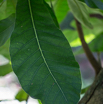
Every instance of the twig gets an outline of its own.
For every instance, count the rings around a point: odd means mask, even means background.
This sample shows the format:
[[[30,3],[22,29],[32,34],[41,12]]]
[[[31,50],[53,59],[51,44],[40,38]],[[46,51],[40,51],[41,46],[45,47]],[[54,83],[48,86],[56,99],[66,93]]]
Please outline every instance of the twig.
[[[90,17],[95,17],[101,19],[103,19],[103,16],[99,14],[90,14]]]
[[[82,45],[82,46],[88,59],[95,70],[96,74],[97,75],[101,69],[101,67],[97,61],[94,57],[86,42],[85,41],[84,36],[81,25],[75,18],[78,34],[79,35]]]

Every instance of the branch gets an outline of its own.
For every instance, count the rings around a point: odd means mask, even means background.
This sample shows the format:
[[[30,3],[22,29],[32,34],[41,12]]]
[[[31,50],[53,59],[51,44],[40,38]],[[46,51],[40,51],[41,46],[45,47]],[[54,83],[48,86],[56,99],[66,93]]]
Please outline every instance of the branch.
[[[90,104],[103,104],[103,100],[100,99],[103,99],[102,96],[103,98],[103,68],[98,75],[94,82],[84,96],[79,102],[78,104],[87,104],[87,103]],[[98,94],[98,92],[99,92],[99,93]],[[88,103],[88,102],[89,102],[90,103]]]
[[[96,76],[99,72],[101,68],[101,66],[100,65],[94,57],[87,44],[85,41],[84,36],[81,25],[75,18],[78,34],[79,35],[82,45],[82,46],[89,61],[95,70],[96,74]]]
[[[99,14],[90,14],[90,17],[95,17],[101,19],[103,19],[103,16]]]

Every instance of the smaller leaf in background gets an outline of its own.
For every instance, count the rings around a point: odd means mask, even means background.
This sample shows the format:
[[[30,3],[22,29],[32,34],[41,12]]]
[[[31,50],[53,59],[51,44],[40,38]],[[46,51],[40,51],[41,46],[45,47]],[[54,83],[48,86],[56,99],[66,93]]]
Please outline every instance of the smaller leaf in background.
[[[38,100],[39,104],[42,104],[40,100]]]
[[[4,45],[0,47],[0,54],[4,56],[5,57],[10,60],[9,49],[10,40],[7,40],[5,44]]]
[[[67,5],[67,0],[57,0],[54,5],[54,9],[58,22],[61,23],[63,19],[64,19],[67,14],[69,10],[68,3]]]
[[[15,97],[15,99],[20,100],[18,101],[23,101],[28,99],[28,94],[22,89],[21,88]]]
[[[0,0],[0,7],[2,4],[3,0]]]
[[[92,0],[97,7],[102,10],[103,10],[103,1],[99,0]]]
[[[90,7],[93,8],[98,8],[102,10],[103,10],[103,0],[78,0],[85,3]]]
[[[83,94],[88,90],[90,86],[86,86],[88,87],[82,89],[81,92],[81,94]]]
[[[10,64],[10,61],[6,58],[1,55],[0,56],[0,76],[3,76],[11,72],[12,70],[12,68]]]
[[[85,2],[89,7],[94,8],[98,8],[92,0],[85,0]]]
[[[94,8],[98,8],[102,10],[103,10],[103,2],[100,0],[85,0],[85,3],[90,7]]]
[[[89,20],[93,26],[93,29],[88,29],[88,28],[86,28],[85,26],[82,26],[84,35],[87,36],[87,37],[90,36],[89,38],[86,39],[89,39],[89,41],[87,40],[87,42],[89,42],[92,41],[92,39],[94,39],[94,37],[103,32],[103,19],[98,19],[98,18],[90,18],[90,20]],[[65,29],[65,30],[63,30],[63,32],[65,36],[70,43],[73,42],[72,46],[75,46],[75,45],[73,45],[75,43],[77,47],[78,45],[82,45],[80,44],[80,41],[79,41],[79,44],[76,44],[76,41],[79,40],[78,34],[76,30]],[[73,28],[76,28],[75,21],[74,20],[71,22],[71,25]],[[73,42],[74,40],[75,42]],[[64,26],[67,27],[67,26]],[[93,36],[93,35],[95,35]],[[77,39],[78,38],[78,39]]]
[[[8,17],[12,14],[16,12],[16,6],[17,0],[3,0],[5,1],[1,2],[0,9],[0,20],[2,20]]]
[[[89,15],[87,10],[84,4],[81,2],[77,0],[68,0],[68,4],[75,18],[82,24],[89,28],[92,28],[92,26],[90,22],[89,21]]]
[[[81,44],[80,38],[78,36],[78,38],[71,42],[70,43],[71,46],[74,47],[82,45]],[[90,35],[85,35],[85,39],[87,43],[88,43],[95,38],[95,35],[93,34],[88,34]]]
[[[73,41],[78,38],[78,35],[76,30],[71,30],[67,29],[69,30],[64,30],[63,33],[68,41],[69,43]]]
[[[103,33],[100,35],[99,35],[89,43],[89,46],[92,52],[103,52]],[[75,51],[74,50],[74,55],[76,55],[84,53],[84,51],[82,47],[80,47],[80,48]]]
[[[61,23],[60,26],[61,30],[70,29],[74,30],[76,29],[71,26],[71,23],[74,19],[74,17],[72,13],[70,12],[69,11],[65,18]]]
[[[11,63],[4,65],[0,66],[0,76],[4,76],[9,73],[12,72],[12,68],[10,64]]]
[[[0,21],[0,46],[2,46],[7,40],[11,35],[13,31],[15,23],[15,14],[10,15],[8,18],[5,19]]]

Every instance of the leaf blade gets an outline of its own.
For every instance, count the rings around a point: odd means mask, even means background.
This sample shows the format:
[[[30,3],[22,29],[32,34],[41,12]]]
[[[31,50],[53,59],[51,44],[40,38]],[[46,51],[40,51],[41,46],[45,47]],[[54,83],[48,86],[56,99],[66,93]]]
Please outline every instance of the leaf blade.
[[[51,71],[47,63],[42,51],[39,41],[38,37],[34,23],[33,14],[32,13],[30,0],[28,0],[29,4],[29,5],[31,16],[33,27],[36,37],[37,41],[40,51],[41,54],[45,64],[46,64],[48,70],[55,82],[59,88],[63,95],[67,103],[67,100],[64,94],[64,93],[58,83]]]
[[[68,4],[73,14],[78,21],[85,26],[89,28],[92,28],[92,26],[90,22],[88,20],[89,16],[88,12],[83,3],[77,0],[68,0]],[[74,11],[77,10],[76,12]]]
[[[7,18],[3,20],[0,21],[0,46],[5,45],[3,44],[7,41],[8,37],[9,39],[13,31],[15,23],[15,14],[13,14],[11,15]]]
[[[23,101],[28,99],[28,94],[22,89],[20,89],[16,95],[15,98],[16,99],[20,101]]]
[[[62,33],[55,25],[52,18],[51,18],[50,14],[42,1],[42,0],[37,1],[31,0],[22,1],[20,0],[18,1],[17,10],[17,20],[15,29],[13,34],[11,38],[10,52],[13,69],[17,76],[24,90],[31,96],[41,100],[43,104],[50,104],[52,103],[57,104],[61,101],[63,104],[67,104],[66,99],[70,102],[77,102],[79,99],[80,88],[81,86],[80,74],[77,62],[75,60],[73,54],[69,45],[66,39]],[[70,86],[67,86],[68,82],[71,85],[71,83],[73,83],[73,88]],[[76,82],[77,86],[76,84],[78,90],[76,90],[74,85]],[[75,101],[71,98],[75,95],[76,99]],[[23,10],[27,11],[22,16]],[[72,81],[68,79],[68,77],[74,81],[74,82],[70,82]],[[26,18],[26,22],[22,22],[22,24],[20,20],[25,21]],[[70,59],[72,60],[68,60],[68,56]],[[69,89],[70,87],[71,91],[67,89]],[[24,7],[25,8],[20,8],[20,7]],[[66,54],[63,53],[66,51]],[[36,5],[38,6],[34,6],[34,4]],[[69,68],[68,64],[70,64]],[[21,6],[24,5],[25,3],[25,6]],[[65,70],[65,72],[62,71]],[[74,66],[71,65],[73,64]],[[56,82],[58,81],[59,83]],[[57,99],[55,98],[58,97]]]
[[[16,6],[17,0],[3,0],[0,6],[0,20],[2,20],[8,18],[8,17],[16,12],[15,9],[16,11]]]

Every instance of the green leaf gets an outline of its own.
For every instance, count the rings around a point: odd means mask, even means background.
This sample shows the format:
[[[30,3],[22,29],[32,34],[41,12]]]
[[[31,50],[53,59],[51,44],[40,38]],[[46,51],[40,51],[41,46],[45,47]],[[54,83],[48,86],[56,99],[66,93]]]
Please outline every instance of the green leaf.
[[[5,0],[1,3],[0,8],[0,20],[2,20],[8,17],[12,14],[16,12],[16,6],[17,0]]]
[[[80,38],[78,36],[78,38],[71,42],[70,45],[73,47],[80,46],[81,44]],[[90,34],[85,36],[86,43],[88,43],[95,38],[95,35],[94,34]]]
[[[69,30],[64,30],[63,32],[65,36],[69,43],[70,43],[79,37],[78,36],[78,35],[76,30],[71,30],[67,29]]]
[[[4,65],[0,66],[0,76],[4,76],[9,73],[12,72],[12,68],[10,64],[11,63]]]
[[[80,72],[79,67],[73,55],[72,51],[68,42],[62,33],[56,26],[47,8],[44,4],[42,0],[26,0],[24,1],[18,0],[17,11],[16,24],[15,29],[11,37],[10,52],[12,64],[13,69],[19,80],[24,90],[32,97],[38,99],[40,99],[43,104],[60,104],[58,103],[65,104],[75,104],[78,102],[80,95],[81,83]]]
[[[97,8],[96,4],[92,1],[94,0],[85,0],[86,4],[90,7],[93,8]]]
[[[89,7],[94,8],[98,8],[102,10],[103,10],[103,0],[78,0],[81,1],[87,4]]]
[[[63,19],[64,19],[67,14],[69,10],[68,3],[67,5],[67,0],[57,0],[54,6],[54,9],[58,22],[61,23]]]
[[[84,26],[82,26],[83,32],[86,39],[86,41],[87,43],[93,40],[95,37],[96,36],[102,32],[103,32],[103,27],[102,29],[103,25],[103,19],[94,18],[90,18],[90,21],[93,26],[93,29],[89,29]],[[81,42],[78,36],[77,30],[73,30],[65,29],[67,30],[63,30],[63,32],[65,36],[70,43],[70,45],[73,47],[82,45],[81,44]],[[72,27],[76,28],[75,23],[75,21],[72,22]]]
[[[4,56],[5,57],[10,60],[9,49],[10,40],[7,40],[7,41],[4,45],[0,47],[0,54]]]
[[[0,7],[2,4],[3,0],[0,0]]]
[[[93,8],[97,8],[97,7],[93,1],[91,0],[78,0],[85,3],[90,7]]]
[[[99,35],[88,44],[92,52],[103,52],[103,33],[100,35]],[[82,47],[81,47],[73,53],[76,55],[84,53],[84,51]]]
[[[47,7],[49,11],[54,22],[58,28],[60,28],[56,17],[54,12],[52,8],[44,1],[45,6]]]
[[[94,3],[99,9],[103,10],[103,0],[92,0]]]
[[[89,28],[92,28],[92,26],[90,22],[89,21],[89,15],[87,10],[84,4],[81,2],[77,0],[68,0],[68,4],[73,14],[78,21],[85,26]]]
[[[81,92],[81,94],[87,93],[86,92],[90,87],[91,86],[87,86],[87,87],[82,89]]]
[[[66,16],[64,20],[61,22],[60,26],[61,30],[69,29],[74,30],[76,29],[72,27],[71,24],[71,23],[74,19],[74,17],[72,13],[70,11]]]
[[[11,35],[13,31],[15,23],[15,14],[12,14],[12,15],[5,19],[0,21],[0,46],[1,46],[6,42],[8,38],[10,38]]]
[[[50,0],[45,0],[46,2],[50,2]]]
[[[28,94],[22,89],[21,88],[17,94],[16,93],[15,99],[20,100],[18,101],[23,101],[28,99]]]
[[[39,102],[37,103],[42,104],[40,100],[37,101]]]

